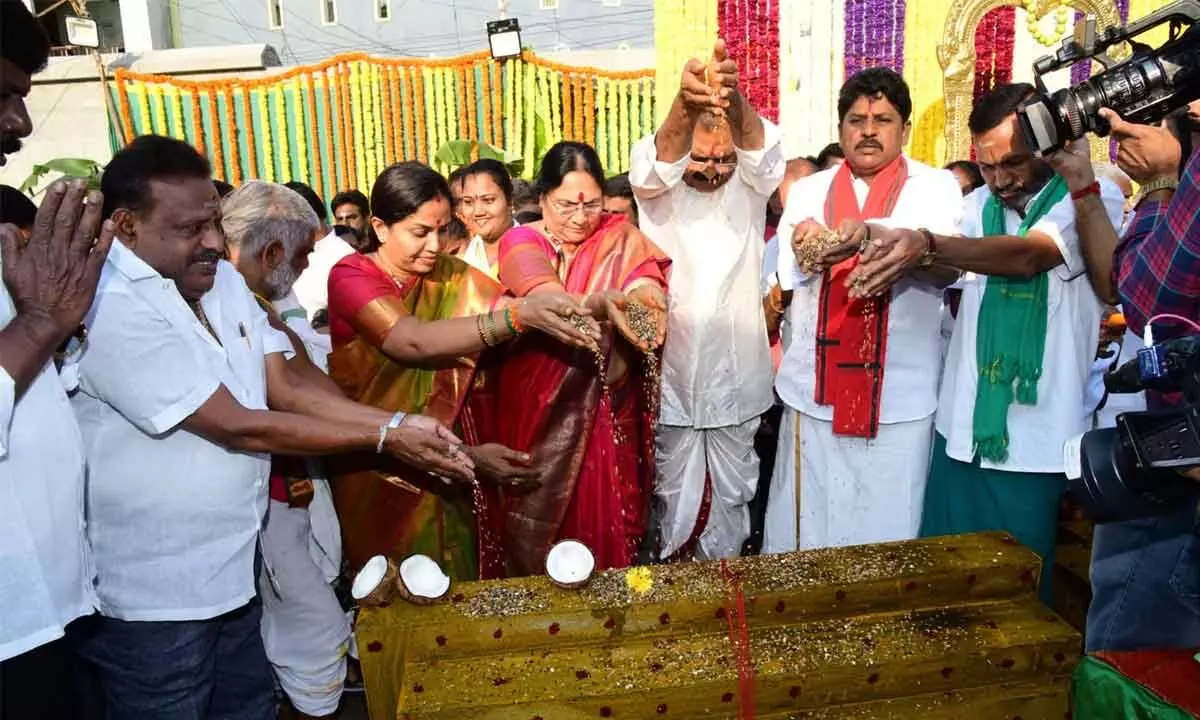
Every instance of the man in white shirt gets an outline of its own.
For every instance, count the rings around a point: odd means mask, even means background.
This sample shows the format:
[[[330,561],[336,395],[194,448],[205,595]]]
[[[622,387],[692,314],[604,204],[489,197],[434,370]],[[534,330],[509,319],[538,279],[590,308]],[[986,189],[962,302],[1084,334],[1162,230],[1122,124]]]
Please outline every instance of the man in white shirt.
[[[632,151],[630,179],[639,204],[640,229],[672,258],[668,333],[663,351],[661,412],[656,445],[657,478],[655,491],[662,515],[661,555],[724,558],[738,555],[750,531],[747,504],[755,494],[759,462],[752,443],[761,416],[772,404],[770,355],[759,290],[767,201],[785,172],[778,128],[760,117],[738,90],[736,64],[725,58],[724,44],[718,40],[712,65],[691,60],[685,69],[680,90],[660,131],[639,141]]]
[[[763,550],[768,553],[916,538],[927,471],[940,363],[939,313],[944,286],[958,273],[930,266],[906,275],[888,293],[873,299],[851,298],[844,280],[856,265],[861,241],[851,232],[842,233],[842,242],[802,270],[797,256],[812,253],[801,245],[829,230],[842,230],[869,219],[905,228],[929,227],[945,233],[956,230],[962,206],[960,188],[950,171],[929,167],[901,154],[910,130],[911,97],[903,78],[888,68],[872,68],[850,77],[838,93],[839,135],[846,162],[798,181],[791,189],[779,233],[792,241],[780,246],[780,281],[793,295],[789,311],[792,339],[776,379],[776,390],[786,405],[769,497]]]
[[[0,224],[3,281],[0,285],[0,717],[27,720],[52,720],[80,717],[84,709],[75,687],[73,652],[63,634],[74,620],[92,613],[98,601],[91,584],[94,576],[84,530],[84,459],[79,430],[52,360],[56,349],[76,332],[92,300],[112,231],[101,231],[100,193],[88,193],[84,181],[55,182],[44,195],[27,239],[14,225]],[[26,6],[18,0],[0,0],[0,141],[0,166],[33,130],[24,100],[31,88],[32,76],[45,66],[51,44]]]
[[[78,358],[79,391],[73,399],[88,462],[87,527],[97,571],[96,589],[102,614],[79,638],[79,654],[94,665],[104,683],[110,720],[215,717],[237,720],[275,717],[273,683],[260,632],[261,612],[255,589],[257,548],[268,497],[269,454],[315,455],[376,449],[436,473],[466,482],[474,476],[455,436],[428,418],[392,414],[354,403],[289,367],[286,357],[293,349],[286,335],[274,329],[235,267],[221,259],[225,249],[219,204],[207,161],[184,142],[152,135],[137,138],[114,156],[101,179],[106,212],[118,235],[106,262],[95,301],[87,319],[90,334]]]
[[[270,500],[262,538],[263,569],[259,585],[263,609],[262,634],[266,653],[274,668],[277,679],[299,718],[331,717],[337,712],[343,689],[351,627],[331,586],[341,569],[341,535],[328,483],[314,459],[275,457],[272,462],[269,492]],[[292,286],[303,266],[320,229],[319,219],[295,188],[255,180],[247,182],[222,201],[222,224],[231,260],[268,314],[278,314],[288,329],[296,355],[290,362],[317,382],[330,382],[324,375],[328,336],[315,332],[302,314],[287,319]]]
[[[1107,180],[1074,189],[1044,161],[1031,155],[1017,126],[1016,111],[1033,92],[1032,85],[999,86],[978,101],[969,121],[977,156],[987,184],[968,197],[960,237],[909,231],[881,231],[876,245],[854,279],[862,293],[879,292],[893,274],[923,255],[980,275],[963,293],[940,393],[935,441],[920,533],[925,536],[1005,529],[1043,557],[1042,595],[1048,597],[1061,494],[1064,488],[1063,443],[1088,428],[1081,411],[1086,382],[1098,342],[1102,305],[1088,280],[1082,247],[1092,234],[1110,234],[1121,219],[1123,196]],[[1076,209],[1099,198],[1103,212],[1083,214]]]
[[[304,309],[310,322],[318,312],[328,309],[328,279],[333,266],[342,259],[357,252],[356,248],[341,237],[327,223],[328,216],[319,195],[309,187],[300,183],[289,183],[288,188],[298,192],[311,205],[321,224],[321,237],[314,245],[307,257],[307,265],[293,284],[294,297]],[[356,230],[362,238],[364,230],[358,230],[358,220],[361,215],[363,227],[369,214],[366,209],[366,198],[362,196],[362,208],[358,204],[358,199],[363,193],[352,191],[353,195],[339,193],[334,199],[335,219],[340,209],[345,226]]]

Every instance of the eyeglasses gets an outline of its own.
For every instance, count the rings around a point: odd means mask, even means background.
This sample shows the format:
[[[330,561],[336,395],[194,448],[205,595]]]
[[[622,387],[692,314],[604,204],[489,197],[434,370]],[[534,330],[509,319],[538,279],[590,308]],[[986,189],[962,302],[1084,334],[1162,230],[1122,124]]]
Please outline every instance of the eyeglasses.
[[[551,206],[555,213],[564,218],[568,218],[581,211],[585,216],[593,216],[599,214],[603,208],[603,201],[598,199],[597,200],[573,202],[558,200],[551,201]]]
[[[689,164],[694,167],[706,167],[711,163],[718,173],[726,173],[731,172],[736,169],[737,165],[736,159],[728,159],[700,158],[692,156]]]

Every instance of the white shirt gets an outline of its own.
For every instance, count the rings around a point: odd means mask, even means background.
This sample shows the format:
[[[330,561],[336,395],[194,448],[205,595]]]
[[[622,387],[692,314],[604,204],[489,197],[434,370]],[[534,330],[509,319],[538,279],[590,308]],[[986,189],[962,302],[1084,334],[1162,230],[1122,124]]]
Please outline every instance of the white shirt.
[[[764,298],[768,296],[772,288],[780,284],[777,271],[779,256],[778,247],[781,238],[777,232],[768,242],[764,250],[763,264],[760,288],[761,294]],[[786,352],[791,340],[791,328],[786,311],[779,323],[779,339],[782,350]]]
[[[255,596],[254,564],[258,532],[268,502],[269,456],[230,451],[179,427],[223,385],[241,405],[251,409],[266,409],[266,354],[292,351],[287,336],[273,329],[237,270],[226,261],[219,264],[214,286],[200,301],[220,343],[203,327],[175,287],[118,241],[109,254],[88,323],[90,337],[79,360],[80,390],[73,399],[89,462],[88,529],[97,568],[97,590],[104,615],[126,620],[169,621],[208,619],[239,607]]]
[[[682,181],[690,158],[686,153],[677,163],[658,162],[654,135],[643,138],[632,149],[630,180],[639,204],[639,228],[671,258],[668,329],[664,347],[660,422],[666,425],[702,429],[738,425],[765,412],[773,404],[771,359],[759,289],[763,255],[767,199],[782,180],[784,168],[778,127],[764,119],[765,139],[764,148],[753,151],[737,149],[737,168],[729,182],[711,194],[696,191]]]
[[[328,279],[333,266],[343,258],[356,253],[355,249],[331,230],[328,234],[316,242],[308,258],[308,266],[295,282],[292,291],[307,312],[310,322],[316,313],[328,307]]]
[[[327,359],[332,350],[332,340],[329,334],[316,331],[308,320],[306,312],[299,302],[293,289],[282,298],[273,302],[274,307],[282,319],[292,331],[296,333],[304,344],[311,361],[321,369],[327,372]]]
[[[52,362],[48,362],[17,402],[14,380],[0,367],[0,610],[0,662],[61,637],[70,621],[92,612],[97,602],[92,585],[94,574],[85,535],[84,508],[85,473],[82,438],[65,393]],[[0,328],[8,326],[16,314],[7,290],[0,282]]]
[[[905,277],[893,286],[888,316],[887,339],[880,413],[881,424],[908,422],[926,418],[935,413],[941,356],[940,319],[943,289]],[[776,381],[776,390],[786,405],[814,419],[833,421],[833,407],[815,403],[816,371],[816,335],[823,275],[806,275],[800,271],[790,243],[780,243],[780,277],[794,286],[788,317],[794,332]],[[957,231],[963,207],[960,189],[952,173],[906,158],[909,175],[890,215],[883,224],[910,229],[924,228],[939,234],[953,234]],[[798,224],[810,218],[825,223],[825,204],[837,167],[798,180],[792,187],[780,226],[780,237],[790,238]],[[852,183],[861,208],[867,198],[870,186],[856,177]]]
[[[1009,437],[1008,458],[1003,464],[982,459],[982,467],[1014,472],[1063,473],[1063,445],[1070,438],[1091,428],[1082,411],[1086,386],[1098,343],[1102,305],[1090,285],[1076,229],[1073,200],[1068,196],[1059,201],[1031,230],[1053,238],[1065,262],[1049,271],[1047,327],[1037,405],[1029,406],[1014,402],[1009,406],[1007,420]],[[973,417],[979,372],[976,357],[977,328],[981,303],[988,283],[988,276],[980,275],[977,281],[964,287],[946,366],[936,422],[937,431],[947,440],[947,455],[962,462],[971,462],[974,456]],[[976,239],[983,234],[981,212],[991,193],[985,186],[967,197],[962,229],[963,236]],[[1117,226],[1121,219],[1124,198],[1116,186],[1101,178],[1101,197],[1110,220]],[[1006,232],[1015,235],[1022,220],[1015,211],[1005,208]]]

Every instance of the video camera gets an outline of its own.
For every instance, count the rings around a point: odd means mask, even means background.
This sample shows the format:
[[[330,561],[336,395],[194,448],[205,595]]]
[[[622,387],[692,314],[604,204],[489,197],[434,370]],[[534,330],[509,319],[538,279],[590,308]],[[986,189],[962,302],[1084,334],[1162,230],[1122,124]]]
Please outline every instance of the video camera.
[[[1065,39],[1054,55],[1041,58],[1034,63],[1036,93],[1018,113],[1019,124],[1026,143],[1037,157],[1058,149],[1090,132],[1104,137],[1112,129],[1097,112],[1106,106],[1129,122],[1139,124],[1156,124],[1173,111],[1200,97],[1200,0],[1178,0],[1126,26],[1108,28],[1097,35],[1095,17],[1089,17],[1077,26],[1073,37]],[[1048,93],[1043,81],[1044,75],[1093,58],[1105,70],[1076,86]],[[1132,39],[1167,23],[1171,24],[1169,40],[1156,50]],[[1126,41],[1134,51],[1131,57],[1119,63],[1107,54],[1108,49]]]
[[[1069,492],[1091,519],[1098,523],[1129,520],[1165,514],[1196,498],[1200,483],[1178,474],[1177,470],[1200,465],[1200,339],[1200,335],[1191,335],[1141,349],[1137,357],[1107,374],[1104,379],[1108,393],[1131,393],[1149,389],[1167,393],[1183,392],[1186,405],[1170,410],[1123,413],[1117,417],[1117,427],[1090,431],[1068,443],[1065,449]]]

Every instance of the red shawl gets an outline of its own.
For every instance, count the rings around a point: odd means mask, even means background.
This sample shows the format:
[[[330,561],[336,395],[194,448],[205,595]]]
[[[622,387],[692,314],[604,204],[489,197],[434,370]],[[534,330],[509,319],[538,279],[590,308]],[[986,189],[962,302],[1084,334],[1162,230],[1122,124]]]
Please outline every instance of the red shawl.
[[[833,405],[834,434],[873,438],[878,432],[881,394],[884,374],[890,293],[876,298],[851,299],[845,280],[858,264],[859,257],[855,255],[827,271],[821,288],[816,339],[816,382],[815,401],[820,405]],[[859,208],[849,164],[843,163],[835,176],[826,200],[825,225],[835,231],[846,219],[863,220],[890,216],[908,176],[905,159],[901,156],[875,175],[864,208]]]

